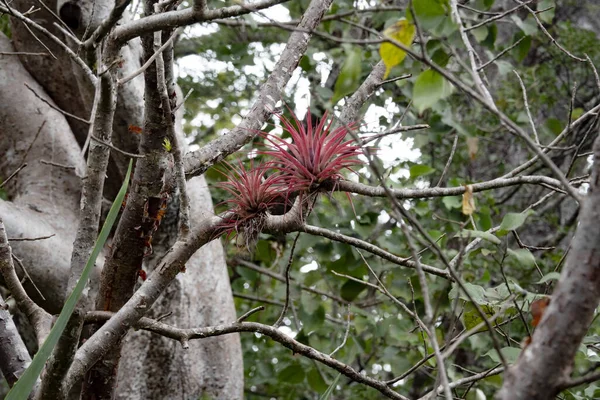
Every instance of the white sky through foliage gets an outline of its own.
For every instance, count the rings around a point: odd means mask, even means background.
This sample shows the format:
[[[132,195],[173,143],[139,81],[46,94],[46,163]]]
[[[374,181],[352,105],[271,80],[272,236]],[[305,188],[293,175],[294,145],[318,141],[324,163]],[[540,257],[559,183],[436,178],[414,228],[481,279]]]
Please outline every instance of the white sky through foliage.
[[[382,160],[386,169],[399,161],[417,161],[420,157],[420,149],[413,149],[413,142],[411,138],[403,139],[400,134],[386,137],[378,144],[378,155]],[[387,99],[383,108],[373,104],[369,106],[360,124],[362,132],[371,134],[382,132],[395,126],[400,116],[400,110],[391,99]],[[207,58],[199,55],[191,55],[179,59],[176,66],[179,76],[191,76],[201,80],[207,71],[233,71],[233,64]],[[255,65],[244,66],[242,78],[246,75],[255,75],[262,80],[266,79],[265,72],[273,69],[277,55],[281,54],[285,45],[281,43],[269,45],[266,49],[261,43],[251,43],[252,48],[258,55],[262,52],[269,53],[271,57],[254,57]],[[287,85],[286,90],[288,96],[293,93],[294,104],[293,108],[299,119],[303,118],[310,102],[309,82],[302,74],[302,70],[298,67]],[[252,16],[257,22],[266,22],[270,20],[280,22],[286,22],[291,20],[288,10],[279,4]],[[331,64],[325,53],[315,53],[312,58],[316,63],[316,69],[321,75],[321,85],[326,81],[331,69]],[[219,29],[217,24],[201,24],[190,27],[185,31],[185,35],[192,37],[207,35],[215,32]],[[201,114],[196,116],[192,123],[209,127],[215,123],[208,114]],[[389,177],[395,182],[399,178],[408,176],[408,170],[402,170]],[[219,104],[220,99],[215,99],[214,108]],[[340,100],[337,107],[344,105],[344,100]],[[379,124],[383,120],[388,120],[386,125]],[[242,120],[240,119],[232,121],[235,125]],[[368,8],[368,1],[361,5]],[[366,168],[359,172],[366,174]],[[240,85],[246,84],[240,81]],[[206,105],[211,106],[210,102]]]

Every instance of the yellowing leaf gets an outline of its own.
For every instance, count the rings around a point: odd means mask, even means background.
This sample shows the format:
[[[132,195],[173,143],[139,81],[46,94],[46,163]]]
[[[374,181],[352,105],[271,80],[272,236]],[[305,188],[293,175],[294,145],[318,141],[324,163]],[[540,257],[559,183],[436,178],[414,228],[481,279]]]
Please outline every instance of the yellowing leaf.
[[[407,46],[410,46],[415,36],[415,25],[405,19],[401,19],[383,31],[383,36],[397,41]],[[379,51],[381,57],[387,68],[383,79],[387,78],[392,68],[400,64],[406,56],[406,52],[401,49],[394,44],[386,42],[381,44]]]
[[[476,137],[468,137],[466,141],[467,143],[468,150],[469,156],[472,161],[474,160],[477,154],[479,148],[478,147],[478,138]]]
[[[462,213],[465,215],[472,215],[475,210],[476,210],[473,195],[473,190],[472,185],[466,185],[465,188],[465,193],[463,194],[462,205]]]

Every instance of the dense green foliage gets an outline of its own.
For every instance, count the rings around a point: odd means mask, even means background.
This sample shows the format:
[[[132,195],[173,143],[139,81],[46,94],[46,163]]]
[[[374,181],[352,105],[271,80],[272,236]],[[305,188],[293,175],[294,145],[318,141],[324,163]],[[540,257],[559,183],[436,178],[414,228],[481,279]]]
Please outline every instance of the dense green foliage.
[[[279,315],[287,287],[281,280],[290,255],[293,259],[291,292],[292,304],[283,325],[297,340],[329,354],[343,342],[348,318],[351,324],[347,341],[334,357],[367,374],[386,381],[398,377],[433,352],[429,341],[412,318],[372,286],[378,284],[357,250],[346,244],[302,233],[293,255],[289,252],[293,237],[262,236],[255,248],[236,247],[235,240],[226,241],[232,285],[239,315],[263,303],[267,308],[249,319],[272,325]],[[452,260],[475,237],[483,237],[481,245],[467,251],[457,268],[471,295],[489,317],[502,310],[496,333],[507,361],[514,361],[531,329],[530,302],[551,292],[575,226],[577,210],[572,200],[558,192],[531,208],[551,190],[541,186],[523,185],[475,193],[476,210],[471,218],[463,214],[461,196],[407,200],[402,203]],[[532,157],[523,143],[505,130],[491,113],[427,67],[409,57],[392,70],[389,79],[408,73],[412,77],[384,84],[364,107],[367,117],[360,131],[385,131],[400,121],[405,125],[429,123],[430,129],[395,135],[370,143],[378,149],[374,161],[384,169],[387,183],[395,188],[423,188],[437,185],[457,137],[457,148],[442,185],[452,187],[498,178]],[[470,31],[470,37],[484,64],[519,40],[519,44],[484,70],[496,105],[529,133],[531,129],[516,71],[527,89],[528,102],[542,144],[551,142],[574,119],[598,100],[598,90],[591,65],[570,58],[550,41],[526,10],[519,11]],[[288,34],[280,27],[264,26],[265,16],[244,17],[245,27],[220,25],[199,38],[182,38],[178,45],[179,55],[197,54],[180,60],[180,70],[188,74],[179,81],[185,91],[195,89],[186,106],[186,130],[193,142],[201,144],[235,125],[275,62]],[[420,47],[419,34],[413,47],[472,85],[466,52],[445,0],[419,0],[414,2],[415,17],[403,10],[348,14],[358,3],[337,0],[328,15],[345,14],[344,18],[325,20],[320,31],[341,39],[371,39],[375,38],[344,19],[381,31],[401,18],[417,19],[426,46]],[[341,44],[316,35],[285,95],[285,102],[301,114],[305,111],[298,104],[309,91],[313,114],[321,115],[325,109],[341,110],[343,102],[332,104],[336,87],[345,87],[343,96],[355,90],[380,60],[377,44]],[[319,399],[339,373],[295,354],[260,334],[242,334],[248,399]],[[343,193],[322,193],[307,223],[366,240],[396,255],[408,258],[411,249],[392,215],[389,200],[352,195],[352,204]],[[458,287],[439,277],[427,276],[435,310],[438,341],[442,344],[482,319]],[[559,44],[580,58],[586,53],[596,65],[600,65],[597,32],[585,31],[562,17],[552,0],[537,3],[540,20]],[[461,344],[445,364],[451,381],[500,365],[488,331],[483,329]],[[421,288],[415,271],[360,251],[381,281],[402,303],[424,316]],[[587,158],[574,156],[590,151],[589,125],[584,125],[559,145],[564,149],[551,153],[554,162],[574,177],[586,174]],[[435,387],[437,372],[435,358],[431,358],[415,371],[397,382],[398,391],[415,399]],[[574,372],[580,374],[596,366],[600,327],[594,323],[577,356]],[[477,399],[490,398],[503,382],[500,374],[455,389],[456,398]],[[473,10],[499,12],[515,5],[485,0],[476,0],[460,11],[464,22],[472,26],[491,16]],[[341,376],[331,398],[348,399],[380,399],[382,394]],[[595,383],[563,392],[564,399],[592,399],[600,396]],[[444,269],[444,264],[423,240],[418,244],[423,263]],[[379,183],[366,165],[347,177],[372,186]],[[294,19],[300,18],[307,2],[293,1],[277,7]],[[220,212],[227,194],[215,187],[212,194]],[[247,161],[248,152],[262,146],[260,138],[235,156]],[[206,174],[212,184],[225,179],[213,169]],[[539,163],[525,174],[550,175]],[[369,2],[368,8],[390,6],[388,2]],[[189,66],[190,59],[202,67],[201,73]],[[266,131],[278,125],[274,118]]]

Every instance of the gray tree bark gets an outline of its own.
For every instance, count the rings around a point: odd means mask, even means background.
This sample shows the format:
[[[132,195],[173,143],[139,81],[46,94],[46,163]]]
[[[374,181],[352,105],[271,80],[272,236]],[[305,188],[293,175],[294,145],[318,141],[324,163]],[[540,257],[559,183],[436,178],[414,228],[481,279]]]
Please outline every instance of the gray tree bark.
[[[69,275],[70,256],[78,219],[81,178],[85,172],[81,148],[87,137],[88,125],[63,115],[35,96],[24,84],[28,85],[48,103],[88,120],[93,98],[93,88],[64,52],[41,35],[37,35],[57,58],[34,56],[0,56],[0,153],[7,155],[0,163],[0,176],[7,177],[24,162],[28,164],[5,188],[10,196],[10,201],[0,201],[0,214],[4,220],[9,237],[36,237],[55,234],[52,238],[33,242],[13,242],[13,251],[24,263],[46,300],[41,299],[31,285],[26,285],[30,295],[50,312],[57,313],[61,308]],[[179,343],[143,332],[132,332],[126,337],[118,378],[117,399],[165,398],[180,399],[197,398],[205,394],[217,399],[243,398],[243,369],[241,349],[238,334],[190,342],[188,350],[183,350]],[[219,241],[213,241],[195,253],[186,266],[186,273],[180,274],[149,313],[155,316],[173,313],[165,320],[176,326],[191,327],[222,324],[235,321],[236,317],[222,246]],[[112,144],[127,151],[137,152],[138,138],[127,130],[129,125],[140,125],[143,114],[143,80],[140,76],[119,89]],[[0,52],[48,52],[19,21],[12,20],[12,43],[4,36],[0,37]],[[212,212],[211,198],[203,177],[188,180],[188,189],[192,205],[192,216],[198,218]],[[153,262],[159,259],[173,242],[177,231],[177,219],[166,217],[154,239],[154,256],[147,259],[145,269],[151,270]],[[112,152],[105,197],[110,202],[120,183],[127,159]],[[125,62],[119,73],[123,77],[140,67],[140,40],[133,40],[121,51]],[[42,9],[31,18],[62,38],[62,33],[52,25],[56,18]],[[96,0],[95,21],[102,21],[102,12],[113,8],[111,3]],[[30,7],[29,1],[17,0],[10,5],[22,12]],[[100,259],[92,281],[97,280],[103,260]],[[50,9],[56,9],[56,2],[46,1]],[[41,163],[42,160],[52,162],[55,166]]]

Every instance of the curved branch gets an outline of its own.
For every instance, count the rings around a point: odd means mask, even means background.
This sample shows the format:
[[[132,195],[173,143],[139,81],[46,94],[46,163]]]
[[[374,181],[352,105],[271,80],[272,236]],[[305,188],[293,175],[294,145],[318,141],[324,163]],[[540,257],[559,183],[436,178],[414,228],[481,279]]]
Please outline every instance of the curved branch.
[[[360,239],[344,235],[340,233],[334,232],[327,229],[309,225],[304,225],[298,230],[310,234],[320,236],[356,247],[362,249],[378,256],[395,264],[415,269],[416,267],[416,262],[407,258],[399,257],[376,246]],[[436,275],[448,280],[453,280],[448,271],[420,263],[424,271]]]
[[[12,251],[8,241],[2,218],[0,215],[0,272],[8,289],[9,289],[19,308],[27,317],[34,328],[39,346],[41,345],[50,331],[52,320],[52,316],[32,301],[25,291],[19,280],[15,270],[12,258]]]
[[[407,398],[394,391],[384,382],[362,374],[358,371],[326,354],[293,339],[275,327],[253,322],[237,322],[227,325],[221,325],[201,328],[185,329],[175,327],[147,318],[142,318],[135,324],[135,328],[147,330],[172,339],[179,341],[183,344],[190,340],[206,338],[239,332],[250,332],[259,333],[266,336],[288,348],[295,354],[300,354],[330,367],[346,376],[352,380],[369,386],[377,390],[388,398],[400,400],[408,400]],[[104,312],[88,313],[86,319],[91,322],[99,322],[112,319],[115,314]]]

